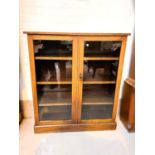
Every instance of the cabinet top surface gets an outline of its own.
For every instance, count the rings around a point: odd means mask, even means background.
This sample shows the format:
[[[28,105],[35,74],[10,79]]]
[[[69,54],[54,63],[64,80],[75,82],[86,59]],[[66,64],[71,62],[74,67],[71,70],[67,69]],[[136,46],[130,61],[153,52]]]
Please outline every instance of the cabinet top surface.
[[[57,35],[62,36],[66,35],[75,36],[127,36],[131,34],[129,33],[80,33],[82,32],[79,33],[75,32],[77,33],[73,32],[39,32],[27,31],[22,32],[25,34],[32,35]]]

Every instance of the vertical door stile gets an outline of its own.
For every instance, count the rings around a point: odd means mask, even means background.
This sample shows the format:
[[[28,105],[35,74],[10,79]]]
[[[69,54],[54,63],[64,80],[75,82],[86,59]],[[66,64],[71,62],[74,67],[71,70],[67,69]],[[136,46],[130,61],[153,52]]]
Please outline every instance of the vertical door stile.
[[[78,63],[77,65],[78,58],[77,54],[79,53],[77,52],[78,46],[78,42],[76,37],[74,37],[73,39],[73,43],[72,58],[72,66],[73,64],[72,69],[72,123],[75,124],[77,123],[77,93],[78,93],[77,88],[78,84],[77,86],[78,77],[77,75]]]
[[[120,87],[122,75],[123,67],[124,59],[125,51],[126,47],[127,37],[122,37],[122,43],[120,55],[119,62],[117,77],[116,84],[115,92],[114,103],[112,116],[112,120],[115,121],[116,116],[117,112],[118,102]]]
[[[78,77],[78,104],[77,109],[78,119],[78,123],[82,122],[81,121],[81,117],[82,103],[82,97],[83,81],[83,68],[84,52],[84,42],[82,37],[79,37],[78,42],[78,48],[79,46],[78,51],[78,75],[77,73]]]
[[[35,125],[38,125],[39,124],[39,120],[38,107],[37,91],[36,87],[36,83],[35,68],[34,56],[33,41],[33,36],[29,35],[28,36],[28,40],[29,56],[30,65],[31,77],[32,91],[33,99],[34,113],[35,121]]]

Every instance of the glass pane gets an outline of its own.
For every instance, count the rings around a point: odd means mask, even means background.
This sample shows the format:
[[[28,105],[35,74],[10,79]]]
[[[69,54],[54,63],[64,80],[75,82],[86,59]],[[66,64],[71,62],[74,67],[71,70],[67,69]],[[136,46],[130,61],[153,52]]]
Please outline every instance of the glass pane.
[[[90,56],[94,57],[103,56],[116,57],[116,56],[118,57],[120,55],[121,43],[120,41],[85,41],[85,45],[84,49],[85,53],[84,56],[87,57],[92,57]]]
[[[112,116],[113,104],[114,96],[115,84],[102,85],[96,84],[85,84],[87,85],[83,85],[83,97],[82,114],[82,118],[83,120],[92,119],[102,119],[111,118]]]
[[[87,81],[111,81],[116,80],[118,64],[118,61],[93,61],[95,60],[91,61],[92,60],[88,61],[86,61],[88,60],[84,61],[84,79],[82,80]]]
[[[40,120],[71,120],[71,107],[72,99],[71,90],[72,92],[71,86],[73,85],[61,85],[57,84],[59,85],[41,85],[37,86],[38,98],[39,114]]]
[[[63,81],[70,81],[71,83],[72,79],[72,61],[68,60],[69,61],[65,60],[37,60],[35,61],[36,69],[36,75],[37,81],[58,81],[56,82]]]
[[[59,57],[64,56],[72,56],[72,41],[56,40],[34,40],[33,45],[34,43],[34,50],[35,56],[61,56]]]

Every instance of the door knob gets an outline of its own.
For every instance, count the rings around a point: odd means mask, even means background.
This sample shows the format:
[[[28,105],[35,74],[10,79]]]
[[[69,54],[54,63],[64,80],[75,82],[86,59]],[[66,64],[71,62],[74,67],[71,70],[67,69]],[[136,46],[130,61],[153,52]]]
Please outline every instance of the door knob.
[[[83,77],[81,73],[80,74],[79,76],[80,80],[83,80]]]

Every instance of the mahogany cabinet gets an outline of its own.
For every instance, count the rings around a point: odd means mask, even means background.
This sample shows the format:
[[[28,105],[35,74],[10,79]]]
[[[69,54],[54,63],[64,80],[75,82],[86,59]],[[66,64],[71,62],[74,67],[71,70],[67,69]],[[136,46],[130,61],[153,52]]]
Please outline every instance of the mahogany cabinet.
[[[135,41],[133,42],[132,51],[131,60],[130,64],[129,77],[124,81],[123,94],[121,99],[120,112],[120,118],[122,122],[129,132],[135,132]]]
[[[125,80],[124,84],[123,93],[121,101],[120,114],[120,118],[122,122],[129,132],[135,132],[135,81],[133,79],[129,78]]]
[[[28,39],[30,63],[32,87],[35,122],[34,128],[35,132],[74,131],[99,130],[111,130],[116,128],[116,121],[115,121],[117,109],[119,92],[122,72],[123,62],[125,52],[127,37],[130,34],[115,34],[93,33],[58,33],[36,32],[23,32],[28,35]]]

